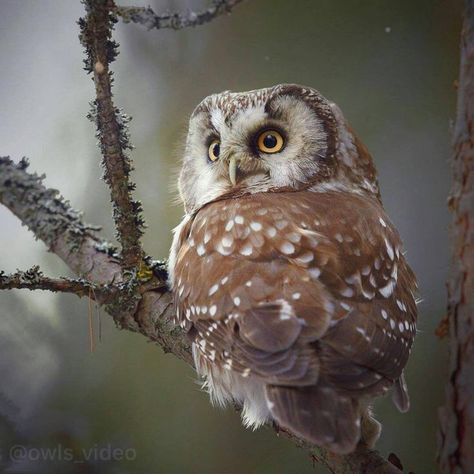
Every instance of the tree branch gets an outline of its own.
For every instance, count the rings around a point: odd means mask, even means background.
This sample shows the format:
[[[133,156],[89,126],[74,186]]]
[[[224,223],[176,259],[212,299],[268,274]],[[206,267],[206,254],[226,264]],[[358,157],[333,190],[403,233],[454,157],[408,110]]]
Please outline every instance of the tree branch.
[[[98,236],[96,227],[84,224],[79,213],[73,210],[57,191],[44,186],[40,177],[27,171],[28,163],[24,158],[17,165],[8,158],[0,158],[0,202],[6,206],[40,239],[44,241],[50,251],[58,255],[82,280],[61,280],[47,279],[34,271],[29,282],[26,272],[0,277],[0,287],[28,287],[35,286],[50,289],[66,288],[80,293],[92,286],[99,289],[103,287],[115,292],[112,300],[98,298],[120,327],[143,335],[162,346],[166,352],[170,352],[192,365],[192,356],[188,340],[182,330],[173,323],[174,311],[171,294],[166,285],[167,275],[162,263],[145,258],[147,272],[132,271],[140,268],[144,257],[140,242],[143,226],[140,204],[132,199],[130,194],[134,187],[129,180],[131,163],[125,149],[130,148],[125,121],[112,102],[111,85],[112,80],[108,65],[117,53],[117,45],[110,40],[114,20],[110,12],[119,13],[111,0],[85,0],[87,18],[80,21],[82,41],[87,51],[86,70],[93,73],[97,96],[91,116],[96,121],[105,170],[105,180],[110,187],[118,236],[122,249],[121,255],[107,242]],[[274,427],[277,433],[289,438],[298,446],[308,450],[313,460],[323,465],[333,473],[396,473],[401,471],[376,452],[360,445],[353,454],[343,456],[335,455],[323,449],[311,446],[292,434]],[[151,27],[176,29],[201,24],[228,10],[241,0],[220,0],[204,12],[186,17],[179,15],[157,16],[149,9],[138,9],[146,14],[140,18],[151,18],[149,11],[157,18],[151,26],[145,21],[129,18]]]
[[[129,271],[141,266],[143,255],[140,240],[143,233],[144,223],[141,213],[141,203],[132,199],[131,193],[135,188],[135,184],[130,181],[131,163],[126,151],[132,149],[129,139],[127,125],[129,118],[115,107],[112,98],[112,74],[109,70],[109,63],[113,61],[118,53],[118,44],[111,40],[114,18],[110,12],[112,4],[111,0],[84,0],[87,13],[86,18],[79,21],[81,32],[80,38],[88,58],[84,61],[86,72],[93,73],[96,92],[96,98],[92,105],[92,109],[89,118],[95,121],[103,159],[102,163],[105,169],[104,178],[110,189],[114,219],[117,231],[117,237],[122,249],[123,268]]]
[[[13,274],[8,275],[0,271],[0,289],[17,289],[44,290],[74,294],[80,297],[87,296],[104,303],[111,301],[117,292],[117,288],[112,286],[99,286],[83,279],[77,279],[61,278],[57,279],[44,276],[37,265],[26,271],[18,271]]]
[[[133,22],[141,24],[148,29],[171,29],[178,30],[190,27],[200,26],[211,21],[222,14],[229,13],[238,4],[243,0],[215,0],[209,8],[200,12],[190,12],[186,15],[178,13],[156,14],[151,7],[134,7],[114,6],[113,11],[116,15],[120,16],[125,23]]]
[[[453,132],[453,156],[452,160],[453,186],[448,202],[453,215],[451,228],[453,245],[451,278],[448,283],[448,308],[450,364],[450,374],[446,389],[446,404],[440,411],[440,442],[439,463],[442,473],[474,472],[474,300],[474,101],[474,0],[466,0],[463,27],[461,35],[461,56],[456,120]]]
[[[171,352],[181,359],[192,364],[192,358],[189,344],[180,328],[175,326],[172,320],[173,316],[172,297],[166,286],[167,275],[162,262],[147,261],[152,271],[152,277],[138,288],[123,279],[119,256],[115,248],[97,235],[95,227],[83,223],[80,214],[71,208],[57,190],[46,188],[42,182],[43,177],[28,172],[28,162],[23,158],[17,165],[7,157],[0,157],[0,202],[12,211],[33,233],[35,237],[43,241],[52,253],[58,255],[75,274],[91,283],[98,285],[110,285],[119,286],[120,294],[111,303],[106,305],[106,309],[120,327],[140,333],[161,345],[166,352]]]

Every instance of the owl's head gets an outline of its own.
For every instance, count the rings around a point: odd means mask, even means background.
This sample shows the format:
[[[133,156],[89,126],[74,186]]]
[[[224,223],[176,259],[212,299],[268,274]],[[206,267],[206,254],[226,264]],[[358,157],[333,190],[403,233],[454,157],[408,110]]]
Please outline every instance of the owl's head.
[[[187,212],[192,212],[217,199],[238,197],[244,194],[263,192],[296,191],[303,189],[339,189],[379,196],[375,170],[370,156],[363,144],[359,141],[345,121],[339,108],[327,100],[314,89],[297,85],[283,84],[269,88],[239,93],[225,92],[209,96],[198,105],[190,119],[183,163],[179,179],[179,191]]]

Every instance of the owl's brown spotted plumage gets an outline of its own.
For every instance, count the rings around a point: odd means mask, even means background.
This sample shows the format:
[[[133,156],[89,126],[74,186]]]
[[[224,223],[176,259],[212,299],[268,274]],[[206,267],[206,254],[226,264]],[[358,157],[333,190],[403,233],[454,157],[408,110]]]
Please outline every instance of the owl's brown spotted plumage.
[[[373,445],[379,430],[367,411],[371,400],[394,386],[394,402],[404,412],[409,406],[403,374],[416,331],[415,279],[402,254],[400,237],[382,207],[375,171],[369,154],[345,122],[339,109],[312,89],[294,85],[283,85],[248,93],[225,93],[205,98],[192,115],[179,186],[187,214],[176,231],[170,258],[170,277],[176,304],[177,320],[192,339],[196,367],[214,401],[222,405],[231,400],[242,404],[244,424],[255,427],[270,420],[315,444],[343,453],[352,451],[360,440]]]

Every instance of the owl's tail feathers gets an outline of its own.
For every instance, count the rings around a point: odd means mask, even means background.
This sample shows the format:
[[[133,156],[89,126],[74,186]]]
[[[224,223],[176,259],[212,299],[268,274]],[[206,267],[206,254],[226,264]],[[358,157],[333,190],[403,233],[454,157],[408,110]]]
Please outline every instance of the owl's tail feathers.
[[[317,386],[305,387],[294,387],[270,385],[266,385],[266,396],[269,409],[275,421],[280,425],[314,445],[323,446],[336,453],[346,454],[355,450],[361,436],[360,419],[360,411],[357,401],[349,397],[338,394],[330,387],[319,384]]]
[[[400,412],[404,413],[408,411],[410,407],[410,401],[408,393],[407,385],[405,379],[403,371],[401,375],[395,382],[393,387],[392,398],[393,402]]]

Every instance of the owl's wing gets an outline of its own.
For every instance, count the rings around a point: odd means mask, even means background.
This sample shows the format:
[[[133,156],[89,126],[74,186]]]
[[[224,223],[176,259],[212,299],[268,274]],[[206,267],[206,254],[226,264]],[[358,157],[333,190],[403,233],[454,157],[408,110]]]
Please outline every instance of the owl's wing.
[[[225,210],[215,204],[194,221],[186,247],[178,258],[177,300],[183,324],[188,327],[204,357],[244,376],[254,375],[265,380],[269,410],[279,423],[316,444],[329,445],[340,452],[352,450],[359,437],[358,400],[383,393],[396,381],[396,399],[401,409],[407,406],[402,373],[415,333],[414,277],[401,254],[399,237],[378,203],[358,196],[334,192],[320,193],[300,192],[295,200],[295,193],[279,194],[278,208],[267,194],[253,200],[239,215],[227,202]]]

